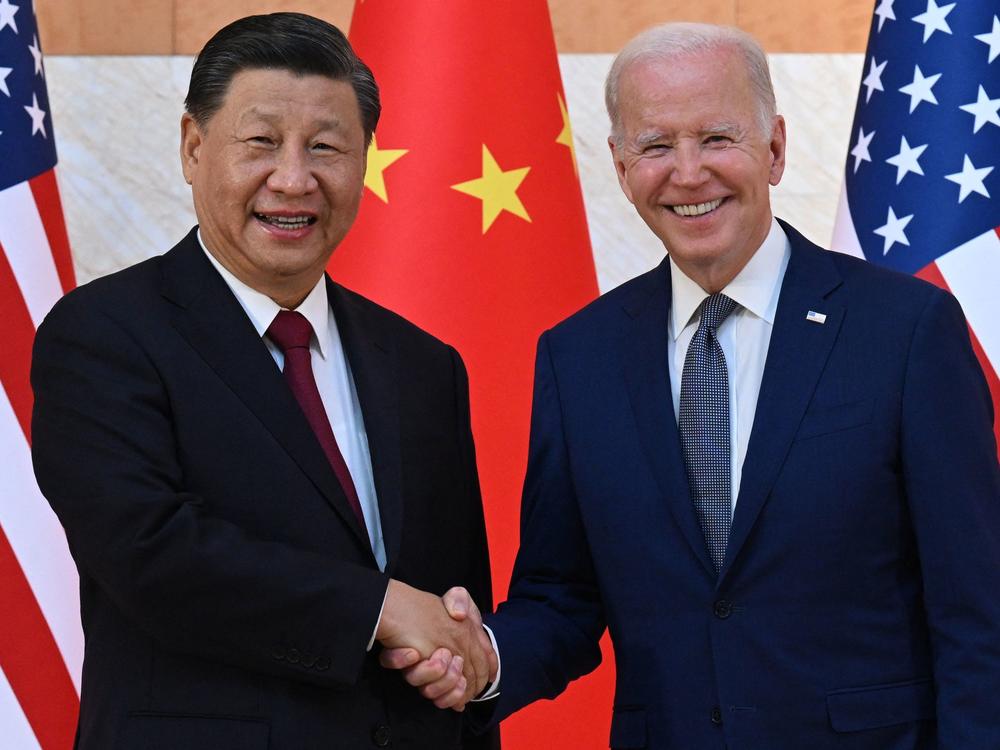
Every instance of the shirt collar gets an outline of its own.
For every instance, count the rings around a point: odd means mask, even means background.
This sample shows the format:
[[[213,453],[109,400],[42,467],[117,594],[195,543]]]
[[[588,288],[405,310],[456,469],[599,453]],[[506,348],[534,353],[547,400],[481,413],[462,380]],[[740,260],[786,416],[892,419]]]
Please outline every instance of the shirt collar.
[[[770,229],[764,241],[740,272],[722,291],[746,310],[773,325],[781,285],[790,255],[790,247],[787,237],[773,216]],[[671,277],[671,305],[669,331],[672,338],[676,340],[684,328],[688,325],[708,293],[681,271],[670,257]]]
[[[268,296],[244,283],[223,266],[206,247],[199,228],[197,235],[201,248],[237,298],[258,334],[263,337],[272,322],[282,308]],[[329,339],[329,310],[327,292],[324,274],[296,310],[308,320],[313,329],[315,342],[320,356],[325,357],[323,342]]]

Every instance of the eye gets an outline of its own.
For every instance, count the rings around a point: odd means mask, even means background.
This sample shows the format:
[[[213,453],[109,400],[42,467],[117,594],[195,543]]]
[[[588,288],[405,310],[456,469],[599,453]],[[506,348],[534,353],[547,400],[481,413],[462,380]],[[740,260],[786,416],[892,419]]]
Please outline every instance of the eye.
[[[246,139],[248,143],[270,146],[274,145],[274,140],[270,136],[264,135],[253,135]]]
[[[663,143],[653,143],[644,147],[643,151],[645,154],[656,155],[666,153],[671,149],[670,145]]]
[[[722,146],[727,145],[733,141],[729,136],[718,134],[708,136],[704,140],[704,144],[712,146]]]
[[[323,142],[318,142],[313,144],[311,148],[318,151],[332,151],[336,149],[333,146],[327,143]]]

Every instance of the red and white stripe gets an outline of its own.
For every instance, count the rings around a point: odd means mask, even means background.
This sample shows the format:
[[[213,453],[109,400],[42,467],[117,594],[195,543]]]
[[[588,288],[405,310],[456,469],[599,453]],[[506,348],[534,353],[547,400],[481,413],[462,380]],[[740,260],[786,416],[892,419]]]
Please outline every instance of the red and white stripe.
[[[29,380],[31,346],[36,328],[60,296],[74,285],[72,264],[54,171],[0,191],[0,341],[4,342],[0,364],[0,454],[3,458],[0,487],[0,604],[4,623],[0,633],[0,745],[13,750],[65,750],[72,745],[78,707],[79,681],[83,657],[83,639],[79,619],[78,579],[62,528],[40,492],[33,474],[30,455],[32,395]]]

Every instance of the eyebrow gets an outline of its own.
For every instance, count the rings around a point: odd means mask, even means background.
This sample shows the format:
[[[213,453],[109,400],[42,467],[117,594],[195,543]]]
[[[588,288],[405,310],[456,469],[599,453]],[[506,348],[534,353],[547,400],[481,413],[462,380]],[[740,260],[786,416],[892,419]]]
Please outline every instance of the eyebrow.
[[[635,145],[642,147],[658,141],[662,140],[667,136],[661,131],[654,131],[646,133],[638,135],[635,139]]]
[[[708,135],[729,134],[742,132],[742,128],[738,124],[730,122],[722,122],[718,123],[713,123],[702,129],[701,134]]]
[[[281,116],[279,113],[268,111],[258,107],[252,107],[241,115],[238,122],[241,126],[254,119],[259,119],[269,124],[273,124],[280,120]],[[316,123],[316,127],[320,131],[332,130],[337,131],[343,130],[343,124],[338,118],[320,120]]]

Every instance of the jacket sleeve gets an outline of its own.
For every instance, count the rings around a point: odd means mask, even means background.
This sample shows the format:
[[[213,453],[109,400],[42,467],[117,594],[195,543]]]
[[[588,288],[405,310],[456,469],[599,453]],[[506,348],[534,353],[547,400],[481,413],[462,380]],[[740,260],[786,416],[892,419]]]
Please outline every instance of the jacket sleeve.
[[[903,476],[920,558],[926,610],[932,641],[939,747],[957,750],[1000,746],[1000,724],[997,720],[996,699],[1000,692],[1000,549],[1000,475],[994,438],[991,398],[969,340],[966,323],[956,300],[950,294],[935,290],[914,331],[905,373],[901,435]]]
[[[37,331],[31,375],[35,396],[33,419],[33,460],[39,486],[62,522],[86,592],[109,602],[163,647],[263,672],[329,686],[350,686],[359,676],[387,585],[387,577],[376,570],[277,541],[257,538],[230,520],[211,516],[202,497],[187,491],[171,418],[171,399],[181,397],[169,391],[148,354],[124,325],[87,298],[72,294],[57,305]]]
[[[575,495],[568,452],[564,440],[558,379],[551,355],[548,334],[542,334],[537,351],[528,461],[521,508],[520,543],[507,599],[487,622],[494,631],[502,663],[501,684],[495,707],[484,706],[475,710],[491,713],[489,721],[498,721],[537,699],[557,697],[571,681],[594,670],[601,662],[599,641],[605,629],[602,605],[585,531]]]

